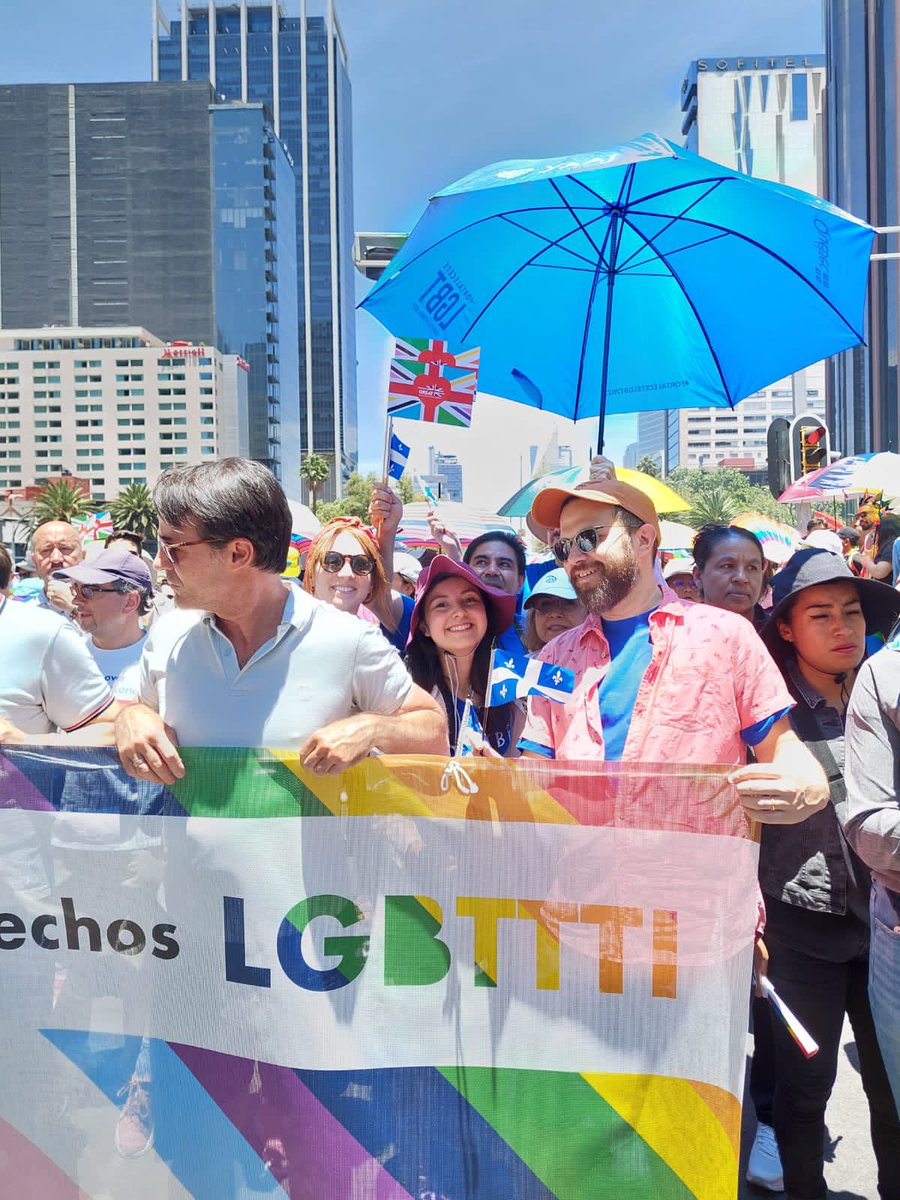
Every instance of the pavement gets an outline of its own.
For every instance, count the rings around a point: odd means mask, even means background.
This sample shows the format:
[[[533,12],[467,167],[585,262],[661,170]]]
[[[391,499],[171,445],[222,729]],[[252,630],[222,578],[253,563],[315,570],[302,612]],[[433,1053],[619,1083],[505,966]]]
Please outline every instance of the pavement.
[[[849,1023],[845,1022],[836,1083],[826,1114],[827,1141],[825,1174],[829,1190],[829,1200],[878,1200],[876,1167],[869,1131],[868,1107],[865,1099],[859,1074],[855,1043]],[[755,1132],[755,1120],[751,1101],[745,1091],[739,1200],[759,1200],[779,1194],[755,1188],[745,1182],[746,1162]],[[748,1039],[748,1074],[752,1039]]]

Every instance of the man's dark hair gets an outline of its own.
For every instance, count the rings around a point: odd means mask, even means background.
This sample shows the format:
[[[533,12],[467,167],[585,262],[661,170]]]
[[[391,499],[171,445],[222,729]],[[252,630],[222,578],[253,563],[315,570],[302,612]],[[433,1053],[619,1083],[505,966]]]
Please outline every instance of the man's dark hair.
[[[829,528],[827,522],[821,518],[811,518],[807,523],[806,533],[807,534],[816,530],[826,530]]]
[[[124,540],[129,542],[136,547],[138,555],[142,554],[144,541],[142,535],[136,532],[129,530],[114,529],[109,535],[107,539],[107,545],[111,542],[119,540]]]
[[[238,537],[250,540],[255,552],[255,567],[279,575],[285,570],[290,542],[292,518],[285,494],[272,473],[259,463],[246,458],[230,457],[210,463],[170,468],[161,475],[153,489],[153,500],[159,516],[169,525],[181,530],[192,522],[202,538],[222,545]]]
[[[714,522],[710,522],[701,527],[693,540],[693,558],[698,569],[703,572],[716,546],[724,540],[734,537],[743,539],[751,544],[758,550],[764,568],[765,558],[761,542],[751,531],[743,528]]]
[[[487,542],[494,541],[500,541],[506,544],[512,551],[516,559],[519,575],[524,577],[526,570],[526,556],[525,549],[521,541],[516,535],[505,530],[498,530],[484,533],[479,535],[471,541],[465,551],[463,561],[469,566],[472,558],[480,546]]]
[[[0,591],[5,591],[10,585],[13,569],[13,560],[6,546],[0,543]]]

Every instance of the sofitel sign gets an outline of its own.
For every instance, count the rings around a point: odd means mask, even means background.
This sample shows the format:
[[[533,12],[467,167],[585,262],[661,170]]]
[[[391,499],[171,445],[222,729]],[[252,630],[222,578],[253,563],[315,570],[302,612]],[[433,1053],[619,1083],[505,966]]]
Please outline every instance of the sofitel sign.
[[[823,56],[818,56],[822,61],[813,63],[807,55],[801,58],[780,56],[776,57],[736,58],[712,60],[697,60],[697,72],[703,72],[713,69],[722,72],[734,70],[799,69],[825,65]]]

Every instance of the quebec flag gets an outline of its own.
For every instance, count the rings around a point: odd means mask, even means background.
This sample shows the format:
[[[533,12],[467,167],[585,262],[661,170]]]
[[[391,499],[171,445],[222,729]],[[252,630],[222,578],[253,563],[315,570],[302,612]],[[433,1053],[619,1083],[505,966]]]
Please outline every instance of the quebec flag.
[[[403,442],[392,432],[390,442],[388,475],[391,480],[399,481],[403,474],[407,464],[410,453],[410,447]]]
[[[565,702],[573,692],[575,684],[575,676],[573,671],[523,655],[513,655],[501,650],[495,650],[493,660],[490,695],[486,707],[497,706],[530,695],[539,695],[556,702]]]

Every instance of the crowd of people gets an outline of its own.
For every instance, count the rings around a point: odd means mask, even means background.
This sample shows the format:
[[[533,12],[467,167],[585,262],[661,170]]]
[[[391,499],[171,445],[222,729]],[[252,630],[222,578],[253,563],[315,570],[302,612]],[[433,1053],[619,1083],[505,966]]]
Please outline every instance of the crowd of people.
[[[823,1170],[826,1105],[834,1082],[844,1015],[853,1023],[883,1200],[900,1199],[900,688],[900,637],[891,634],[900,616],[898,518],[865,504],[853,529],[812,522],[795,554],[775,567],[755,534],[723,523],[698,531],[690,558],[659,559],[660,521],[649,497],[600,463],[587,483],[544,488],[534,501],[528,524],[547,552],[530,563],[523,542],[507,530],[487,531],[464,547],[435,512],[430,521],[438,551],[425,563],[396,545],[403,507],[389,486],[375,487],[367,522],[341,517],[323,526],[309,547],[301,583],[284,580],[292,517],[280,485],[268,471],[247,459],[167,470],[154,488],[159,547],[151,570],[135,534],[119,533],[89,562],[77,532],[67,522],[46,522],[33,533],[30,560],[43,586],[30,604],[7,601],[12,561],[0,554],[0,737],[4,742],[107,739],[114,735],[123,767],[135,779],[166,786],[185,775],[179,746],[265,746],[296,750],[306,770],[337,774],[376,752],[724,766],[747,815],[762,826],[759,879],[766,912],[755,961],[820,1045],[819,1054],[807,1061],[763,1000],[754,1002],[755,1047],[751,1087],[758,1125],[747,1178],[798,1200],[819,1200],[827,1194]],[[517,658],[529,655],[574,673],[572,695],[491,705],[491,673],[496,649]]]

